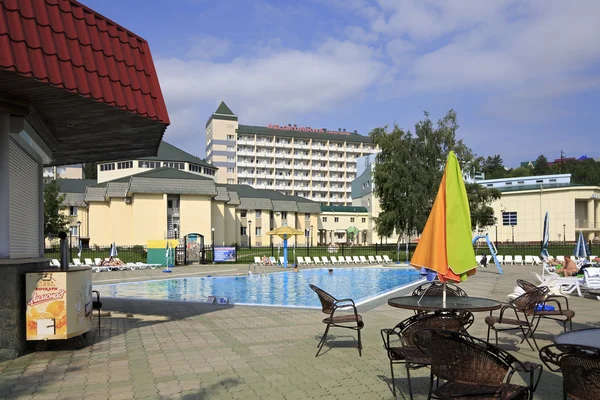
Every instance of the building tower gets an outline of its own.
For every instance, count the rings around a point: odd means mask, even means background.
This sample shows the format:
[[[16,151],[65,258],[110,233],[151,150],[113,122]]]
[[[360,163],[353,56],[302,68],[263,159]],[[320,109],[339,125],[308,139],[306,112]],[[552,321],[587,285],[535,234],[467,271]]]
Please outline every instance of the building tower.
[[[233,184],[237,183],[236,168],[236,132],[238,128],[238,118],[222,100],[217,109],[209,118],[206,124],[206,161],[218,168],[217,179],[217,183]]]

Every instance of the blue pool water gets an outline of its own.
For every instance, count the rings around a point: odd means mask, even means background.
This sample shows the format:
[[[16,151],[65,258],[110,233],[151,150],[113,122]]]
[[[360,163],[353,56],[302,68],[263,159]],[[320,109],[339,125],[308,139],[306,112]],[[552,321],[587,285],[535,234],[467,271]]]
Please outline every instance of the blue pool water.
[[[349,268],[335,269],[332,275],[325,268],[300,271],[299,273],[287,272],[275,273],[264,276],[208,277],[194,277],[100,285],[94,285],[94,289],[100,291],[102,297],[132,298],[192,302],[203,302],[208,296],[227,297],[230,304],[312,307],[321,307],[318,298],[308,285],[313,284],[339,298],[353,298],[358,305],[375,297],[398,289],[420,279],[418,271],[411,268]]]

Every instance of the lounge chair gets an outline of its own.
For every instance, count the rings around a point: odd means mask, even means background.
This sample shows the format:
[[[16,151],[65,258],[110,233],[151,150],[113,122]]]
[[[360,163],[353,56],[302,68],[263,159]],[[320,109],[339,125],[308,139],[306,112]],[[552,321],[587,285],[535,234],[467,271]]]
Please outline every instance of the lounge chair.
[[[313,256],[313,260],[315,265],[322,264],[321,259],[317,256]]]
[[[51,259],[50,265],[58,267],[60,267],[60,262],[56,259]]]
[[[140,266],[144,268],[149,267],[152,269],[154,269],[161,266],[161,264],[144,263],[140,262],[136,262],[136,265]]]
[[[360,258],[357,256],[352,256],[352,259],[355,264],[360,264],[362,263]]]
[[[369,264],[369,262],[366,258],[365,256],[359,256],[360,262],[364,264]]]
[[[125,264],[127,265],[126,266],[131,270],[135,270],[141,267],[138,266],[138,265],[133,262],[129,262]]]
[[[264,263],[263,263],[261,258],[257,256],[255,256],[254,259],[254,264],[260,265],[264,265]]]
[[[496,255],[496,259],[498,260],[499,264],[504,264],[504,256],[502,255]]]
[[[533,259],[533,264],[536,265],[541,265],[543,263],[539,256],[534,256],[532,257]]]
[[[379,255],[376,255],[375,258],[377,262],[378,263],[383,264],[384,262],[383,258]]]
[[[305,264],[308,265],[314,265],[313,261],[311,260],[309,256],[306,256],[304,259]]]
[[[524,264],[527,265],[534,265],[534,261],[533,256],[529,255],[526,255],[524,259]]]
[[[345,260],[347,264],[355,264],[355,263],[351,256],[345,256]]]
[[[481,264],[481,261],[483,257],[482,255],[476,255],[476,261],[478,265]]]
[[[283,266],[285,261],[283,256],[279,256],[279,265]]]
[[[370,255],[369,254],[368,259],[370,264],[376,264],[377,262],[377,261],[374,256]]]
[[[556,261],[560,262],[562,265],[565,261],[565,260],[564,256],[563,256],[560,255],[556,257]]]
[[[322,262],[324,265],[329,264],[330,264],[330,263],[327,256],[322,256],[321,258]]]
[[[327,325],[323,335],[318,345],[318,350],[315,356],[318,356],[327,339],[327,335],[330,327],[337,327],[356,330],[358,335],[358,346],[359,356],[362,356],[361,330],[364,326],[361,315],[357,311],[356,305],[352,299],[337,299],[328,293],[317,287],[311,284],[310,287],[318,296],[322,306],[322,312],[329,316],[321,321]],[[350,311],[350,314],[334,315],[338,310]]]
[[[383,255],[383,259],[385,263],[393,263],[393,259],[392,261],[387,255]]]
[[[74,258],[73,261],[73,265],[76,266],[83,266],[83,265],[80,260],[79,258]]]
[[[584,292],[583,291],[584,296],[589,290],[596,291],[600,290],[600,268],[590,267],[584,269],[584,279],[581,288]],[[596,297],[600,300],[600,295]]]
[[[334,265],[338,264],[339,263],[336,256],[332,256],[330,258],[331,260],[331,264]]]
[[[269,259],[270,262],[272,266],[274,266],[278,265],[276,258],[274,256],[270,256]]]
[[[512,265],[514,264],[513,257],[512,255],[505,255],[504,258],[504,264],[507,265]]]
[[[595,260],[599,257],[595,255],[591,255],[589,258],[590,262],[596,262],[593,260]]]
[[[307,264],[304,262],[304,258],[301,256],[297,256],[296,261],[298,266],[305,265]]]
[[[539,286],[548,286],[553,293],[559,294],[570,294],[577,291],[578,296],[582,297],[581,287],[583,280],[579,278],[575,277],[562,277],[554,273],[549,273],[544,276],[534,273],[534,274],[540,282],[542,284]],[[556,288],[558,288],[558,293],[556,293]]]
[[[85,265],[89,266],[93,266],[95,265],[93,261],[89,258],[86,258],[84,259]]]
[[[517,265],[515,264],[523,265],[524,261],[523,263],[523,257],[520,255],[516,255],[514,259],[514,264]]]

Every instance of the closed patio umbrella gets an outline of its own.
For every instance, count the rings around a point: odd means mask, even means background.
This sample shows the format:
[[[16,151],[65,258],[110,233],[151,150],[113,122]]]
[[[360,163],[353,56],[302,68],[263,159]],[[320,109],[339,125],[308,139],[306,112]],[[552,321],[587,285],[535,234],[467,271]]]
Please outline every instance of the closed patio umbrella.
[[[449,155],[439,189],[431,211],[422,234],[410,263],[414,267],[419,269],[424,268],[428,271],[428,280],[432,280],[437,276],[441,282],[451,281],[459,282],[467,279],[467,276],[475,274],[477,265],[472,240],[471,222],[469,204],[462,173],[456,155],[451,151]],[[443,299],[444,303],[446,298],[444,289]]]
[[[589,256],[589,249],[587,248],[587,244],[584,238],[582,231],[580,231],[576,245],[574,253],[574,256],[579,258],[583,258],[587,259]]]
[[[115,242],[113,242],[111,248],[110,253],[110,257],[112,257],[114,258],[118,256],[118,253],[117,248]]]
[[[293,236],[304,235],[303,231],[285,225],[283,226],[267,232],[267,235],[273,236],[277,236],[281,237],[284,241],[283,258],[284,256],[284,267],[287,268],[288,257],[287,254],[287,240]]]
[[[547,260],[549,257],[548,249],[549,241],[549,216],[548,212],[546,212],[544,220],[543,234],[542,243],[541,255],[542,259]]]

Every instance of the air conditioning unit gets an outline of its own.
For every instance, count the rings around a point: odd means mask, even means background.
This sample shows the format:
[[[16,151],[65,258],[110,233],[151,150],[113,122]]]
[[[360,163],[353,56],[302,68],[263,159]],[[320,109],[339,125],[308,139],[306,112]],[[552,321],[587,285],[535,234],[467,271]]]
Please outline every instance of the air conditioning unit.
[[[124,200],[125,204],[131,204],[132,202],[132,198],[130,197],[125,197]]]

